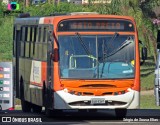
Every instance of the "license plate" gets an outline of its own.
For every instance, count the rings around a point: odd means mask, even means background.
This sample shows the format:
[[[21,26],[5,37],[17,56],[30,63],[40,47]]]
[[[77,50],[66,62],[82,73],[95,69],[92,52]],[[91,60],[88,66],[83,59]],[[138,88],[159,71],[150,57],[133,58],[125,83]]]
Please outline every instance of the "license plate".
[[[105,99],[101,98],[94,98],[92,99],[91,100],[91,104],[104,104],[105,103]]]

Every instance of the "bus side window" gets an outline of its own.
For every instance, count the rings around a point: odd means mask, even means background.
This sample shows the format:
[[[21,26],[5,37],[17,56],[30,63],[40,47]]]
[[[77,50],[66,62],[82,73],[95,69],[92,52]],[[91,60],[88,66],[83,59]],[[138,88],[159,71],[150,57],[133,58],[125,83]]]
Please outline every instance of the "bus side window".
[[[43,28],[42,25],[39,29],[39,42],[37,43],[38,49],[38,55],[39,53],[38,58],[40,60],[42,60],[43,56],[42,58],[42,48],[43,34]]]
[[[35,34],[35,27],[30,27],[32,28],[31,32],[32,30],[31,35],[31,40],[30,45],[31,43],[30,48],[30,58],[33,58],[33,47],[35,35],[34,32]]]
[[[42,51],[42,60],[46,61],[47,59],[47,53],[46,55],[47,51],[47,45],[48,31],[48,27],[44,27],[43,34],[43,43],[41,44],[43,44],[42,48],[43,46]]]
[[[40,27],[39,26],[38,33],[38,42],[41,42],[41,36],[42,38],[41,34],[42,36],[41,30],[42,32],[42,28]]]
[[[27,42],[31,41],[30,40],[30,33],[31,27],[26,27],[28,28],[27,37]]]
[[[33,47],[33,54],[34,52],[33,57],[34,59],[38,59],[39,55],[38,57],[39,54],[38,53],[38,47],[40,32],[39,34],[40,30],[39,32],[39,27],[36,27],[36,29],[35,36],[36,36]]]
[[[27,34],[26,35],[27,31],[27,28],[23,26],[21,30],[21,37],[22,35],[21,40],[20,47],[21,45],[20,49],[21,48],[20,52],[21,50],[20,56],[23,57],[24,57],[25,53],[25,41],[27,37],[26,38]]]
[[[15,43],[15,34],[16,36],[15,31],[15,27],[14,25],[13,32],[13,56],[15,56],[15,46],[16,48]],[[21,32],[22,32],[22,31],[21,30]]]
[[[37,27],[33,28],[35,29],[34,32],[35,30],[34,34],[33,45],[33,56],[35,53],[35,44],[37,40],[38,35],[37,34]]]
[[[27,57],[28,59],[29,55],[29,49],[30,37],[31,27],[28,27],[27,37],[27,41],[25,41],[25,57]]]
[[[30,33],[29,46],[29,56],[31,59],[31,52],[32,54],[31,49],[32,37],[33,37],[32,33],[33,31],[33,27],[34,26],[30,27]]]
[[[47,43],[47,35],[48,27],[44,27],[43,38],[43,42],[46,43]]]

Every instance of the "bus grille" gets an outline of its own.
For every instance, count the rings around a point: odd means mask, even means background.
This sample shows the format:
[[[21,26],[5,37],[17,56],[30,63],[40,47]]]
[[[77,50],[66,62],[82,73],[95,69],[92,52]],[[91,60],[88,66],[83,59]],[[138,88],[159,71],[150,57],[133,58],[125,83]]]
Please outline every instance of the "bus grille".
[[[88,96],[95,95],[94,92],[79,92],[71,90],[70,89],[69,93],[72,94],[80,96]],[[106,92],[102,93],[99,95],[97,96],[104,96],[117,95],[125,94],[127,91],[125,90],[120,90],[122,91],[112,92]]]
[[[115,88],[117,86],[113,85],[103,84],[89,84],[80,86],[78,86],[82,88],[83,86],[83,88],[86,87],[84,88],[88,87],[86,88],[90,87],[88,88],[94,87],[92,88],[97,87],[95,88],[99,87],[102,88],[100,87],[104,88],[103,87],[111,88]]]
[[[68,104],[71,106],[119,106],[127,104],[126,102],[114,101],[105,101],[105,103],[103,104],[91,104],[91,101],[78,101],[76,102],[72,102]]]

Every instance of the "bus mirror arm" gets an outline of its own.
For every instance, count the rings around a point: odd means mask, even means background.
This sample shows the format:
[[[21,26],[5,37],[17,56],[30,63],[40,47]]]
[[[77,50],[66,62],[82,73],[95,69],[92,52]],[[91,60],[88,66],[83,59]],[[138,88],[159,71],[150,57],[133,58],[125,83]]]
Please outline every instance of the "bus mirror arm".
[[[147,48],[146,47],[142,47],[141,55],[142,57],[142,62],[140,62],[140,66],[141,64],[142,66],[145,61],[146,59],[147,61]]]
[[[145,61],[146,59],[147,61],[147,48],[146,48],[141,40],[139,40],[139,44],[141,44],[143,46],[141,52],[142,62],[140,62],[140,66],[141,64],[142,66]]]

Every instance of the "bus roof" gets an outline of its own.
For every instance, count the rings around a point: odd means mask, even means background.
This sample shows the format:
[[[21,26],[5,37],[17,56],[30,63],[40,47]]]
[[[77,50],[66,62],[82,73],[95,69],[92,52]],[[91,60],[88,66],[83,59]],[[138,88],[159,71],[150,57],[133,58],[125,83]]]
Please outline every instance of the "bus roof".
[[[20,18],[16,18],[15,20],[15,24],[31,25],[46,24],[48,23],[44,22],[44,20],[49,20],[50,23],[53,23],[53,20],[57,20],[57,21],[69,19],[87,18],[88,19],[94,18],[101,19],[107,19],[105,18],[112,19],[122,19],[129,20],[133,22],[135,22],[133,17],[127,16],[111,15],[106,15],[95,13],[90,13],[84,14],[86,13],[82,14],[78,13],[77,14],[75,13],[73,14],[62,14],[53,16],[39,17],[32,17]]]

